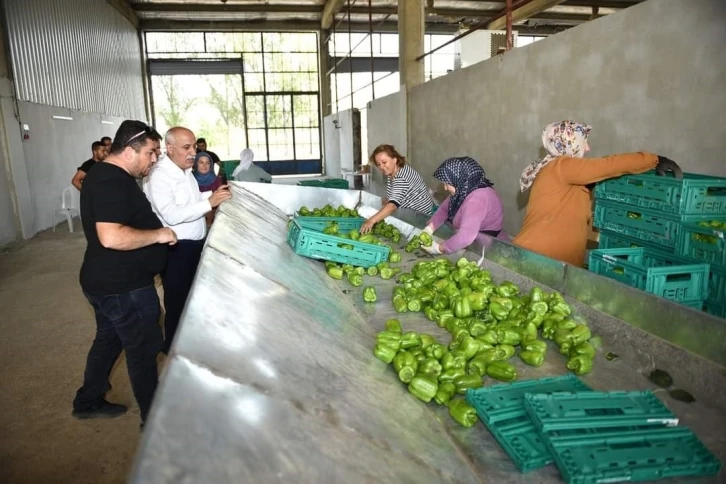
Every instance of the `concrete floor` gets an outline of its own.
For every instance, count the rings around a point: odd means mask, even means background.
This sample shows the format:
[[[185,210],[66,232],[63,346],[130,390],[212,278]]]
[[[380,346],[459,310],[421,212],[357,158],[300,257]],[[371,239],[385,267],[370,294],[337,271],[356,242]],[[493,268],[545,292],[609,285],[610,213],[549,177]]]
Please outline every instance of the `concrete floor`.
[[[133,397],[123,355],[112,372],[111,383],[114,389],[107,396],[108,400],[129,406],[129,413],[115,419],[79,421],[71,417],[72,401],[76,390],[81,385],[86,355],[94,336],[95,326],[92,309],[82,294],[78,281],[79,270],[85,248],[85,238],[77,226],[75,234],[69,233],[67,226],[59,225],[56,233],[47,231],[18,247],[0,252],[0,412],[0,483],[123,483],[129,472],[140,437],[138,408]]]

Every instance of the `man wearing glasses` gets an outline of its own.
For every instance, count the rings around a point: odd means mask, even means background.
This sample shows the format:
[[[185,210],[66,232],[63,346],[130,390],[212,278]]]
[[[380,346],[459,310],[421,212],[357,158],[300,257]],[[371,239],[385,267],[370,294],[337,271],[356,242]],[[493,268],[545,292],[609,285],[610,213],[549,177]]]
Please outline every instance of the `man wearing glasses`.
[[[143,189],[154,211],[165,226],[171,227],[178,236],[179,242],[175,247],[170,248],[166,270],[162,274],[165,313],[164,326],[164,345],[162,351],[168,354],[199,263],[206,235],[206,222],[205,215],[224,201],[232,197],[226,184],[214,191],[200,193],[198,184],[192,172],[195,161],[195,138],[193,132],[183,127],[176,127],[169,130],[165,136],[167,154],[144,181]]]
[[[162,346],[162,335],[158,322],[161,310],[153,278],[164,269],[168,247],[178,243],[174,231],[162,225],[136,181],[149,173],[157,159],[155,143],[158,133],[141,121],[126,120],[120,125],[112,144],[111,154],[88,173],[82,186],[80,206],[87,247],[80,273],[80,281],[84,294],[94,308],[97,327],[96,336],[88,354],[83,385],[77,392],[73,405],[73,416],[80,419],[116,417],[126,412],[126,406],[107,402],[103,396],[110,389],[109,375],[122,350],[126,351],[127,367],[134,395],[139,405],[142,426],[148,414],[158,379],[156,358]]]

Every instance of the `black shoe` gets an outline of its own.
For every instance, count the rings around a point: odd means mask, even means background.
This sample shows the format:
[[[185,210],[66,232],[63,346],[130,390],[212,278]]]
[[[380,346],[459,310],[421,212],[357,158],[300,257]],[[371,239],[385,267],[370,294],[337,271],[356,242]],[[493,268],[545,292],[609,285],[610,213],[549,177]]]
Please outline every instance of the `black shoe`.
[[[127,408],[125,405],[110,403],[103,399],[100,406],[92,410],[73,410],[72,416],[78,419],[107,418],[114,418],[127,412]]]

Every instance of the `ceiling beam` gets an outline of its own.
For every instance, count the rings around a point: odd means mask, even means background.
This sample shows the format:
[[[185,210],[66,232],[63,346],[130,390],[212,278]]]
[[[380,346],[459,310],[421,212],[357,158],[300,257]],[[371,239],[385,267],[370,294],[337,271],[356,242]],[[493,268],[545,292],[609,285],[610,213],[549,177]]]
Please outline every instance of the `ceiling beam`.
[[[138,3],[134,5],[134,9],[139,12],[179,12],[198,13],[202,12],[227,13],[321,13],[321,7],[317,5],[276,5],[254,4],[233,4],[229,5],[220,3],[216,4],[171,3]]]
[[[324,6],[321,18],[321,28],[325,30],[330,28],[334,21],[335,16],[342,7],[345,0],[327,0]]]
[[[139,19],[136,14],[134,10],[128,2],[127,0],[107,0],[107,3],[113,7],[116,10],[136,28],[138,29],[139,25]]]
[[[608,8],[619,9],[630,7],[642,2],[644,0],[621,1],[593,0],[566,0],[561,4],[565,6],[590,7]]]
[[[141,20],[139,27],[142,31],[232,31],[238,32],[243,31],[257,32],[261,31],[270,32],[311,32],[320,30],[320,23],[315,21],[278,22],[256,21],[197,21]],[[523,25],[515,25],[512,29],[523,35],[548,36],[565,30],[573,26],[562,25],[554,26],[543,25],[534,27]],[[459,31],[459,24],[453,23],[427,23],[426,28],[426,34],[454,34]],[[379,25],[375,28],[374,33],[396,33],[398,29],[397,22],[391,21]],[[351,23],[351,33],[369,33],[369,28],[367,23]],[[347,32],[348,24],[344,21],[338,28],[342,31]]]
[[[565,0],[532,0],[518,8],[515,8],[512,12],[512,21],[515,22],[531,18],[542,12],[563,2]],[[501,30],[505,28],[506,24],[506,16],[502,16],[488,23],[485,28],[489,30]]]

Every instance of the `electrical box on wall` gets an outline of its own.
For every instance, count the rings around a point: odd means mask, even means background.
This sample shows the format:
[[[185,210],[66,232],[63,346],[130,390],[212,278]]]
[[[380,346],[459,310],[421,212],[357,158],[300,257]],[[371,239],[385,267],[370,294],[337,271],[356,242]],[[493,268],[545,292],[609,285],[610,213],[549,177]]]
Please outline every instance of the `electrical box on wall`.
[[[26,141],[30,139],[30,129],[28,124],[22,124],[22,138],[25,142]]]
[[[497,55],[501,49],[506,47],[506,31],[497,31],[479,30],[466,37],[463,38],[456,44],[460,44],[457,49],[460,55],[458,62],[459,68],[464,68],[488,59]],[[517,42],[518,31],[512,32],[514,46]]]

